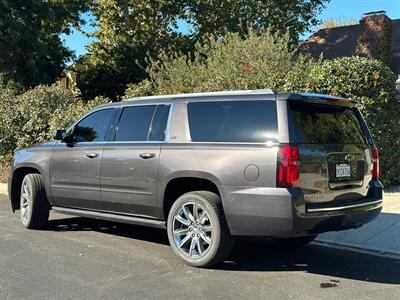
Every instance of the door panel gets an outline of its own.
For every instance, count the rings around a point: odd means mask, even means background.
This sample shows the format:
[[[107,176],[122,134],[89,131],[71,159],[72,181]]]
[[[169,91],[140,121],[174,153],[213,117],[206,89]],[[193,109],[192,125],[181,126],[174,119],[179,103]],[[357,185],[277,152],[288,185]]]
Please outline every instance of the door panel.
[[[156,193],[157,185],[158,165],[160,150],[160,143],[120,143],[114,142],[105,145],[103,154],[101,172],[101,197],[106,210],[127,214],[142,215],[152,217],[156,216]]]
[[[74,125],[68,132],[68,143],[60,142],[54,147],[50,165],[50,181],[52,193],[56,205],[61,206],[99,210],[103,209],[100,192],[100,173],[101,161],[104,144],[108,138],[112,120],[116,110],[112,107],[91,112]]]
[[[156,209],[158,166],[161,145],[165,138],[165,131],[169,113],[170,105],[134,105],[125,107],[123,109],[114,133],[114,141],[107,143],[104,148],[101,170],[101,196],[105,209],[114,212],[152,217],[157,216]]]
[[[100,194],[100,173],[101,157],[103,150],[103,143],[97,143],[91,144],[89,143],[77,144],[72,147],[68,146],[64,143],[60,143],[54,147],[51,162],[51,169],[50,173],[51,177],[51,185],[52,193],[56,205],[60,206],[81,208],[103,210]],[[90,158],[91,154],[96,154],[99,156]]]

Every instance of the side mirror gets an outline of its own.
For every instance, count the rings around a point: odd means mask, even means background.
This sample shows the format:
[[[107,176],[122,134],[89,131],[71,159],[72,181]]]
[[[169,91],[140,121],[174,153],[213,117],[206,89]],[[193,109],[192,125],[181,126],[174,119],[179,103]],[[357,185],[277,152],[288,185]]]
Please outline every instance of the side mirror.
[[[76,138],[72,133],[68,134],[63,133],[65,134],[63,134],[63,139],[62,139],[68,146],[72,147],[75,142],[76,142]]]
[[[54,136],[53,135],[54,140],[64,140],[65,132],[65,130],[57,130]]]

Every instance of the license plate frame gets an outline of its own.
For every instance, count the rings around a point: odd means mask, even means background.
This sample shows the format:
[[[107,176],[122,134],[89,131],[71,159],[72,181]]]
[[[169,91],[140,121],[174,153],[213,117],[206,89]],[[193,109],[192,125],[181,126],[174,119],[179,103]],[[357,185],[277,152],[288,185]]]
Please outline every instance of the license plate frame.
[[[339,179],[350,178],[351,176],[351,165],[346,163],[338,163],[340,164],[335,164],[335,178]]]

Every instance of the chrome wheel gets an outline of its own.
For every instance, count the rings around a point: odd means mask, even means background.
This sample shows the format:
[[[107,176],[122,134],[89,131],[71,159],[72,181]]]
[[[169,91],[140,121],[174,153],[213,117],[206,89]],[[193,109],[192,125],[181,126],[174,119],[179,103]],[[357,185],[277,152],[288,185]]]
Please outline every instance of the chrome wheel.
[[[205,255],[211,247],[213,240],[213,233],[212,235],[213,227],[210,218],[204,207],[195,202],[187,202],[178,208],[173,218],[173,233],[175,245],[184,255],[190,258],[199,258]]]
[[[30,182],[25,178],[22,184],[21,193],[20,206],[21,218],[22,222],[25,226],[29,221],[31,211],[32,199],[32,188]]]

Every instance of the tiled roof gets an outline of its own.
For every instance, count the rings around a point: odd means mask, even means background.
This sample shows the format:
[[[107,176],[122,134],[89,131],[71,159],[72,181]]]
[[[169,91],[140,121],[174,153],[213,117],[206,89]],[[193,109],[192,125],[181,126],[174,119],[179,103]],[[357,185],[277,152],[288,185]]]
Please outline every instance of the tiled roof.
[[[299,51],[305,53],[310,53],[312,57],[317,58],[322,54],[325,59],[332,59],[338,57],[357,55],[356,54],[357,41],[360,34],[360,24],[355,25],[343,26],[334,28],[320,29],[312,35],[299,47]],[[400,19],[392,20],[392,68],[395,73],[400,74]]]

